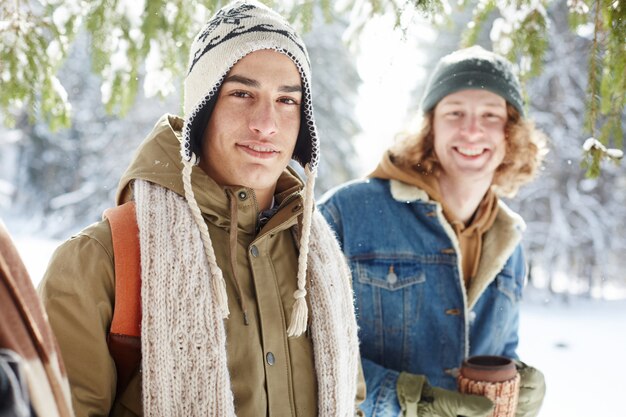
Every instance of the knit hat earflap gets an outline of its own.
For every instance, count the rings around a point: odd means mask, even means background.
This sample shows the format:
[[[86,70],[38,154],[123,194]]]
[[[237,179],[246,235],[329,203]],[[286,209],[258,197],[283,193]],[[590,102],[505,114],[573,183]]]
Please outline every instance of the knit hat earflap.
[[[484,89],[492,92],[502,97],[516,109],[524,117],[524,104],[522,96],[520,83],[513,70],[512,64],[505,58],[495,53],[486,50],[479,46],[473,46],[468,48],[461,49],[442,57],[436,66],[428,82],[422,99],[421,108],[425,114],[436,106],[438,102],[448,95],[461,90],[474,89]]]
[[[218,97],[220,88],[230,69],[245,56],[258,50],[271,49],[284,54],[292,60],[299,71],[302,85],[302,95],[300,128],[292,158],[305,168],[306,180],[304,190],[303,213],[298,264],[297,289],[294,293],[295,302],[288,331],[289,336],[300,336],[306,329],[308,318],[308,310],[305,298],[308,248],[313,207],[313,192],[319,156],[319,147],[312,106],[310,61],[303,41],[290,25],[278,14],[255,0],[234,2],[222,8],[211,18],[193,41],[190,52],[188,72],[184,82],[184,123],[181,150],[185,195],[201,234],[207,259],[214,274],[212,281],[223,318],[229,315],[225,281],[217,264],[208,229],[195,199],[191,181],[192,167],[199,162],[205,130]]]

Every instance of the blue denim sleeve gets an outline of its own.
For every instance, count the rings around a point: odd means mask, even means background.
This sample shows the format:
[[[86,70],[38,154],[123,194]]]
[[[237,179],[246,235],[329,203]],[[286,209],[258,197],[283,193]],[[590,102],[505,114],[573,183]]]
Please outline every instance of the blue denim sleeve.
[[[401,410],[397,396],[396,388],[399,372],[388,369],[369,360],[362,357],[362,363],[367,389],[367,395],[365,401],[361,404],[361,408],[367,417],[399,417]]]
[[[343,237],[341,221],[341,216],[335,205],[331,199],[323,199],[317,206],[320,212],[325,219],[336,236],[339,244],[343,251]]]
[[[517,352],[519,341],[519,327],[520,305],[518,304],[514,313],[510,320],[510,324],[508,328],[508,334],[504,339],[505,342],[503,356],[515,359],[519,359]],[[514,273],[518,280],[519,288],[523,288],[527,281],[528,270],[524,251],[521,245],[519,245],[516,250],[513,256],[514,261],[513,266]],[[523,292],[520,292],[520,297],[522,297]]]
[[[519,309],[515,314],[515,315],[512,319],[512,323],[511,330],[508,337],[505,340],[504,353],[503,351],[502,355],[513,359],[519,359],[516,351],[518,346],[519,338],[518,332],[519,322]]]

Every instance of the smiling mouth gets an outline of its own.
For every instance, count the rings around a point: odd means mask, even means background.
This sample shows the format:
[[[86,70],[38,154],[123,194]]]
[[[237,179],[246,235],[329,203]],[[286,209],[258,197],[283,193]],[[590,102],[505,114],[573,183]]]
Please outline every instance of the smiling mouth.
[[[480,155],[485,152],[485,149],[481,148],[472,148],[456,147],[455,149],[461,154],[465,156],[469,156],[471,157]]]
[[[270,158],[280,153],[279,151],[271,147],[257,144],[238,144],[237,146],[245,152],[250,155],[261,158]]]
[[[270,147],[263,146],[259,145],[256,145],[252,144],[253,145],[239,145],[245,148],[247,148],[257,152],[270,153],[277,153],[279,152]]]

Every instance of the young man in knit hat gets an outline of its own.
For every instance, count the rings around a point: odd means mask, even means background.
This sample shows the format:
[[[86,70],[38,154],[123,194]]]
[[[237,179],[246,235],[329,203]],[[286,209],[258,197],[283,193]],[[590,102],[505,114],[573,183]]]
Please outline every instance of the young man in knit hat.
[[[545,138],[525,116],[519,83],[509,61],[477,46],[452,52],[439,61],[427,85],[421,106],[423,114],[421,128],[417,134],[405,136],[384,154],[381,162],[368,179],[352,182],[329,192],[320,203],[321,211],[336,232],[351,267],[358,314],[363,368],[369,396],[362,406],[367,415],[396,416],[402,410],[406,416],[489,416],[491,405],[482,398],[456,393],[456,375],[463,360],[474,355],[501,355],[517,360],[518,331],[520,302],[527,271],[520,241],[524,222],[501,201],[500,196],[513,196],[519,187],[533,178],[545,154]],[[542,402],[545,389],[542,373],[517,361],[521,379],[517,416],[535,416]]]
[[[41,293],[67,365],[77,416],[329,416],[354,416],[365,391],[359,380],[359,355],[349,270],[329,228],[320,214],[313,212],[313,187],[319,153],[311,99],[309,56],[301,39],[279,15],[258,2],[238,2],[222,8],[204,27],[192,44],[184,93],[184,118],[165,114],[140,146],[118,187],[118,204],[134,200],[141,262],[141,347],[141,362],[125,387],[116,386],[116,366],[107,347],[107,336],[116,304],[114,254],[110,222],[106,220],[88,227],[56,250],[41,286]],[[304,167],[307,177],[304,185],[288,164],[292,157]]]

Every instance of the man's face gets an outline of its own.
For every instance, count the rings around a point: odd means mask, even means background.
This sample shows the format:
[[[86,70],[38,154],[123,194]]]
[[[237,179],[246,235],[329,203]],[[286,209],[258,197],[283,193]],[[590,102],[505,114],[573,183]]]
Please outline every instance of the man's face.
[[[220,185],[236,185],[252,188],[259,195],[273,195],[277,180],[291,159],[299,132],[302,91],[300,75],[293,61],[285,55],[272,50],[259,50],[244,57],[234,65],[225,78],[203,138],[202,157],[200,163],[201,168]]]
[[[496,170],[504,158],[506,149],[505,136],[505,127],[507,120],[507,111],[505,99],[498,95],[485,90],[463,90],[444,97],[436,106],[434,112],[434,148],[442,167],[441,176],[452,181],[464,181],[469,180],[491,183]]]

